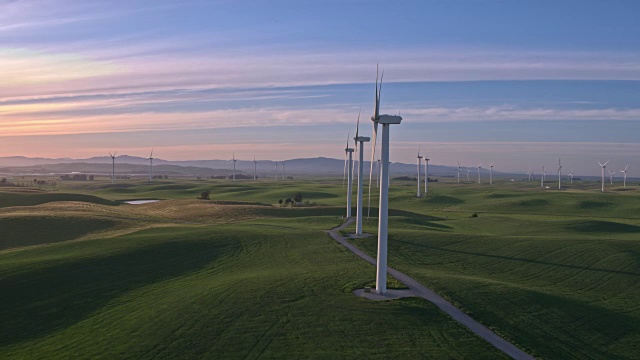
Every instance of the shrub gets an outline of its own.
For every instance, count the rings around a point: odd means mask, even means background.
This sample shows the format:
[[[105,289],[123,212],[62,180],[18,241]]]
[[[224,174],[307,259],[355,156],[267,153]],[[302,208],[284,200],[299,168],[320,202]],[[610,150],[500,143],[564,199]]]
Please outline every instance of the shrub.
[[[200,196],[196,199],[206,200],[210,200],[210,191],[205,191],[200,194]]]

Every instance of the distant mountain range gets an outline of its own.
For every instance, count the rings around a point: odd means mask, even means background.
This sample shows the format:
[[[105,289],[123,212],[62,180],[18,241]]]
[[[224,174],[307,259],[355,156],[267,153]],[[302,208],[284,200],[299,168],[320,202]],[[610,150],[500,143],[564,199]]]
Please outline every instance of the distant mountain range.
[[[60,158],[55,159],[45,158],[32,158],[17,156],[13,157],[0,157],[0,173],[7,174],[67,174],[76,172],[90,174],[111,174],[111,158],[107,156],[84,159]],[[229,160],[201,160],[171,161],[160,159],[154,159],[154,174],[160,175],[189,176],[198,176],[202,177],[228,175],[232,173],[233,163]],[[344,169],[344,161],[339,159],[320,157],[316,158],[305,158],[285,160],[285,171],[286,175],[342,176]],[[116,158],[116,174],[123,175],[146,175],[148,171],[148,160],[141,157],[123,155]],[[392,163],[390,169],[392,175],[416,175],[416,164]],[[257,172],[259,177],[274,177],[275,162],[268,160],[259,160],[257,164]],[[455,176],[457,172],[456,167],[429,164],[429,174],[436,176]],[[236,164],[237,171],[246,175],[253,175],[254,161],[238,160]],[[369,162],[364,162],[365,173],[369,172],[370,167]],[[503,176],[507,175],[493,171],[496,176]],[[483,174],[488,174],[488,169],[482,169]],[[281,165],[278,170],[281,175]],[[472,176],[477,173],[474,169]]]

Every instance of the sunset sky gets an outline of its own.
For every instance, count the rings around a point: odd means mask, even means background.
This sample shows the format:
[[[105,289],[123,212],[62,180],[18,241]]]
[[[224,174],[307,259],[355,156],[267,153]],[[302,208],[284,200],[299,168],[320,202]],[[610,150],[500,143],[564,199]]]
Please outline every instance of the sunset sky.
[[[110,151],[144,157],[153,146],[157,157],[169,160],[206,159],[253,158],[278,160],[321,156],[341,158],[348,131],[353,134],[358,111],[362,110],[361,131],[370,135],[376,62],[385,70],[381,112],[403,116],[403,124],[392,128],[391,161],[414,162],[418,145],[427,151],[434,164],[453,165],[458,161],[467,165],[496,163],[496,170],[523,171],[555,166],[560,155],[567,170],[589,175],[600,172],[596,162],[610,160],[614,170],[630,164],[630,176],[640,176],[640,1],[316,1],[122,1],[0,0],[0,156],[83,157],[101,156]]]

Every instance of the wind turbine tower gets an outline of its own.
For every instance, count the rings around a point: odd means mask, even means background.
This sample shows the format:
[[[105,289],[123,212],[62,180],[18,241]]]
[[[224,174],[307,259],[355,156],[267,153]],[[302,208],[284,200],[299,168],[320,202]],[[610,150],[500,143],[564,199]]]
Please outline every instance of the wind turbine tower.
[[[356,235],[362,235],[363,207],[363,184],[364,180],[363,171],[363,167],[364,163],[363,159],[364,153],[364,143],[370,141],[370,137],[365,137],[359,136],[359,123],[360,113],[358,116],[357,124],[356,135],[354,139],[359,153],[358,170],[357,206],[356,227]]]
[[[255,155],[254,157],[254,171],[253,180],[256,181],[257,179],[257,162],[255,158]]]
[[[533,173],[531,169],[530,169],[528,173],[528,181],[531,182],[532,180]]]
[[[461,167],[459,162],[458,160],[457,175],[457,182],[459,185],[460,181],[460,175]]]
[[[116,154],[118,153],[114,152],[112,155],[109,151],[109,154],[112,159],[112,176],[111,179],[113,184],[115,181],[115,162]],[[625,175],[626,177],[626,174]]]
[[[417,197],[420,198],[421,196],[421,185],[420,178],[422,161],[423,157],[420,154],[420,149],[419,147],[417,158]]]
[[[494,165],[492,162],[490,165],[490,185],[492,185],[492,172]]]
[[[381,157],[381,180],[379,202],[378,246],[377,257],[376,288],[376,292],[380,294],[385,294],[387,289],[387,263],[388,229],[388,201],[389,179],[389,141],[390,125],[400,124],[402,120],[401,116],[383,115],[379,115],[382,78],[381,77],[379,86],[377,77],[376,80],[375,105],[374,113],[371,119],[373,123],[373,139],[371,160],[370,187],[375,153],[378,125],[382,124]]]
[[[149,182],[152,182],[153,172],[153,150],[152,148],[150,155],[150,156],[147,160],[151,161],[150,162],[149,175]]]
[[[467,166],[466,170],[467,174],[467,181],[470,182],[470,170]]]
[[[613,185],[613,176],[615,173],[615,171],[611,172],[613,171],[608,170],[608,171],[610,175],[610,184]]]
[[[425,192],[425,196],[427,196],[428,190],[428,163],[430,160],[429,158],[425,156],[425,170],[424,183],[425,187],[424,192]]]
[[[545,168],[546,167],[542,166],[541,183],[541,188],[545,187],[544,186],[545,174],[546,176]]]
[[[348,220],[351,216],[352,210],[352,184],[353,168],[352,157],[354,150],[353,148],[349,148],[349,134],[347,138],[347,141],[345,149],[345,167],[347,171],[347,208],[346,217]]]
[[[278,165],[277,160],[274,164],[274,181],[277,181],[278,180],[277,175]]]
[[[609,161],[609,160],[603,164],[599,162],[598,163],[601,167],[602,172],[601,173],[601,192],[604,192],[605,173],[606,166]]]
[[[628,163],[624,170],[620,170],[620,172],[622,172],[624,174],[623,187],[626,187],[626,183],[628,167]]]
[[[570,180],[570,184],[573,184],[573,168],[569,174]]]
[[[561,187],[561,171],[562,167],[560,157],[558,160],[558,188],[560,191]]]
[[[481,182],[480,169],[481,171],[481,164],[479,164],[477,170],[478,170],[478,174],[477,183],[480,184]]]
[[[282,165],[282,179],[283,181],[286,180],[285,171],[285,163],[283,160]]]
[[[232,180],[235,181],[236,179],[236,164],[237,160],[235,159],[235,155],[233,152],[232,162],[233,160],[233,169]]]

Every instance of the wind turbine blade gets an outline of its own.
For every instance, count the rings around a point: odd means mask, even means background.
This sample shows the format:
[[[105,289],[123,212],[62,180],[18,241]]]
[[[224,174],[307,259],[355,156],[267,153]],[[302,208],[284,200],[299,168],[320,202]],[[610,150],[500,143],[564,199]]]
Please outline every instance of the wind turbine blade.
[[[152,158],[153,154],[153,147],[150,154],[150,158]]]
[[[372,177],[373,169],[373,165],[375,158],[376,145],[377,141],[377,136],[378,122],[374,120],[373,124],[372,145],[370,165],[370,176],[369,181],[368,198],[368,202],[367,217],[371,216],[370,215],[371,195]]]
[[[344,190],[346,174],[347,164],[347,152],[345,151],[344,161],[343,178],[342,184]]]
[[[610,160],[608,160],[602,165],[605,166],[606,166]]]
[[[360,110],[358,116],[357,120],[356,135],[355,137],[358,138],[359,136],[359,123],[361,112]]]

